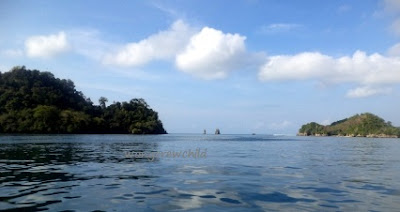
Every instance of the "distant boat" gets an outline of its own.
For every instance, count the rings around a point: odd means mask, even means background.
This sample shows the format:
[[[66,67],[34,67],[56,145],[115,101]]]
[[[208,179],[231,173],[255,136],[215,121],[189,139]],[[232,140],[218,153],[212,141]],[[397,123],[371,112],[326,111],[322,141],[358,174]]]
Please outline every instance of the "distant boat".
[[[220,134],[220,130],[217,128],[215,132],[216,135],[219,135]]]
[[[256,135],[256,133],[252,133],[252,135]]]
[[[203,134],[206,134],[206,130],[204,128]]]

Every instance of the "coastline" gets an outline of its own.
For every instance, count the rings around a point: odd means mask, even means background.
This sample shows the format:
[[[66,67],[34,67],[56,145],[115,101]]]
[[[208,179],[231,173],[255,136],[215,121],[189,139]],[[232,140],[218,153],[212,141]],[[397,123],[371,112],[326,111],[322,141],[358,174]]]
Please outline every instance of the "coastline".
[[[370,134],[363,136],[365,135],[359,135],[361,134],[356,135],[352,134],[348,135],[337,135],[319,134],[313,134],[301,133],[297,133],[296,136],[304,136],[321,137],[356,137],[373,138],[400,138],[400,137],[395,135],[377,134]]]

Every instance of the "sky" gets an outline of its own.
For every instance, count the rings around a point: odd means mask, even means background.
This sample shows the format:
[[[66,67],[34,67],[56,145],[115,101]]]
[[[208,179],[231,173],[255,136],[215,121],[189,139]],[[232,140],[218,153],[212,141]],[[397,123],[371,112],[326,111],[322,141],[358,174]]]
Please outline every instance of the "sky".
[[[257,133],[262,134],[296,134],[301,125],[313,121],[326,124],[360,113],[371,112],[391,122],[396,126],[400,125],[400,0],[338,0],[332,1],[310,0],[295,1],[283,0],[216,0],[212,1],[198,0],[101,1],[97,0],[80,1],[2,0],[0,4],[0,71],[5,72],[18,65],[25,65],[27,69],[34,69],[52,72],[57,78],[70,79],[75,82],[76,89],[81,91],[95,103],[102,96],[108,98],[109,104],[115,101],[128,101],[133,98],[144,98],[151,107],[158,112],[166,130],[170,133],[202,133],[204,128],[212,134],[218,127],[223,134]]]

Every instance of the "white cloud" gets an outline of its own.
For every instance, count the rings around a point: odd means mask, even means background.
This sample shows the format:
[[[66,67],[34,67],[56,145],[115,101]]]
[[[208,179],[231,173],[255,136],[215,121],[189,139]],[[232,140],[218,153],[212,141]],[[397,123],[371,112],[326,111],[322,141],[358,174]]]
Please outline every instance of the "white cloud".
[[[175,60],[177,68],[186,73],[205,79],[220,79],[226,77],[229,71],[236,69],[244,63],[243,59],[246,52],[245,41],[246,37],[236,34],[224,33],[221,31],[208,27],[204,27],[200,32],[192,36],[185,50],[176,56],[176,60]]]
[[[363,86],[365,87],[359,87],[348,91],[346,96],[350,98],[362,98],[376,95],[383,94],[387,94],[391,92],[391,89],[389,88],[375,88],[367,86]]]
[[[400,43],[397,44],[391,47],[388,51],[388,55],[395,57],[393,56],[399,56],[400,58]]]
[[[205,79],[218,79],[226,77],[229,71],[239,68],[245,63],[250,63],[250,60],[255,60],[261,57],[261,54],[249,54],[244,57],[246,51],[244,42],[246,38],[238,34],[224,33],[213,28],[205,27],[200,31],[196,32],[194,28],[189,26],[179,19],[167,30],[156,33],[138,42],[127,44],[116,51],[112,51],[104,56],[101,61],[105,64],[132,67],[143,65],[155,60],[175,60],[175,64],[178,69],[186,73]]]
[[[245,41],[247,37],[237,34],[225,33],[219,30],[208,27],[200,28],[192,27],[181,20],[177,20],[167,29],[151,35],[146,38],[139,41],[120,45],[103,40],[99,31],[91,29],[79,29],[64,31],[52,35],[44,36],[34,36],[27,39],[25,43],[25,48],[26,54],[30,57],[49,58],[57,54],[67,50],[86,57],[100,62],[111,67],[139,67],[156,60],[163,60],[174,63],[178,70],[203,79],[220,79],[226,77],[231,70],[246,68],[258,67],[265,59],[264,53],[250,53],[246,52]],[[0,52],[1,53],[10,55],[18,52]]]
[[[122,66],[138,66],[143,65],[153,60],[159,60],[172,59],[185,45],[192,34],[192,29],[186,24],[182,20],[177,20],[167,31],[162,31],[138,42],[130,43],[126,45],[121,48],[116,52],[105,55],[103,62],[106,64],[112,64]]]
[[[274,56],[270,57],[268,62],[261,67],[259,74],[259,79],[263,81],[278,80],[303,80],[311,78],[316,78],[321,77],[326,74],[324,71],[331,61],[331,57],[315,52],[305,52],[292,56],[288,56],[284,55]]]
[[[283,32],[287,32],[292,30],[297,29],[302,27],[302,25],[293,23],[276,23],[266,26],[262,26],[259,30],[261,33],[270,34]]]
[[[35,36],[28,38],[25,42],[25,48],[27,56],[32,57],[45,58],[49,58],[53,56],[68,50],[69,46],[66,34],[63,32],[59,32],[58,34],[54,34],[46,36],[40,35],[42,36]]]
[[[348,56],[336,58],[316,52],[306,52],[295,55],[284,55],[272,56],[260,69],[258,78],[262,81],[285,80],[314,80],[325,83],[354,83],[363,86],[375,86],[373,90],[372,87],[356,89],[349,92],[348,96],[367,96],[384,93],[376,87],[380,86],[400,83],[400,57],[387,57],[376,53],[369,55],[361,51],[356,51],[352,56]]]
[[[351,57],[347,56],[338,58],[334,58],[317,52],[309,52],[301,53],[296,55],[288,56],[283,55],[270,57],[267,63],[266,63],[260,68],[259,79],[263,81],[278,80],[303,80],[314,79],[326,82],[336,83],[345,82],[351,82],[363,84],[377,84],[400,83],[400,57],[386,57],[376,53],[371,55],[366,55],[366,53],[361,51],[357,51]]]

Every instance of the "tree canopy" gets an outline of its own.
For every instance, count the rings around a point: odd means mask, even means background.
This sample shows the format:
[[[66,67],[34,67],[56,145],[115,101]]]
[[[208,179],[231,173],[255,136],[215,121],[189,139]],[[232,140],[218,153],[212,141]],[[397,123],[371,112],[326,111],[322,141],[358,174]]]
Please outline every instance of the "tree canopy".
[[[28,70],[23,66],[19,66],[6,73],[0,73],[0,133],[122,133],[145,134],[166,134],[162,122],[158,119],[158,114],[146,103],[144,99],[137,98],[133,99],[128,102],[116,102],[106,107],[107,98],[103,97],[99,98],[99,105],[94,105],[90,98],[86,98],[82,92],[76,90],[73,81],[55,78],[53,74],[49,72],[43,72],[36,70]]]
[[[371,113],[364,113],[362,114],[358,114],[348,118],[334,122],[330,125],[325,126],[312,122],[304,125],[299,129],[299,134],[304,135],[333,135],[350,136],[373,137],[400,137],[400,128],[394,127],[391,122],[387,122],[383,119]]]

